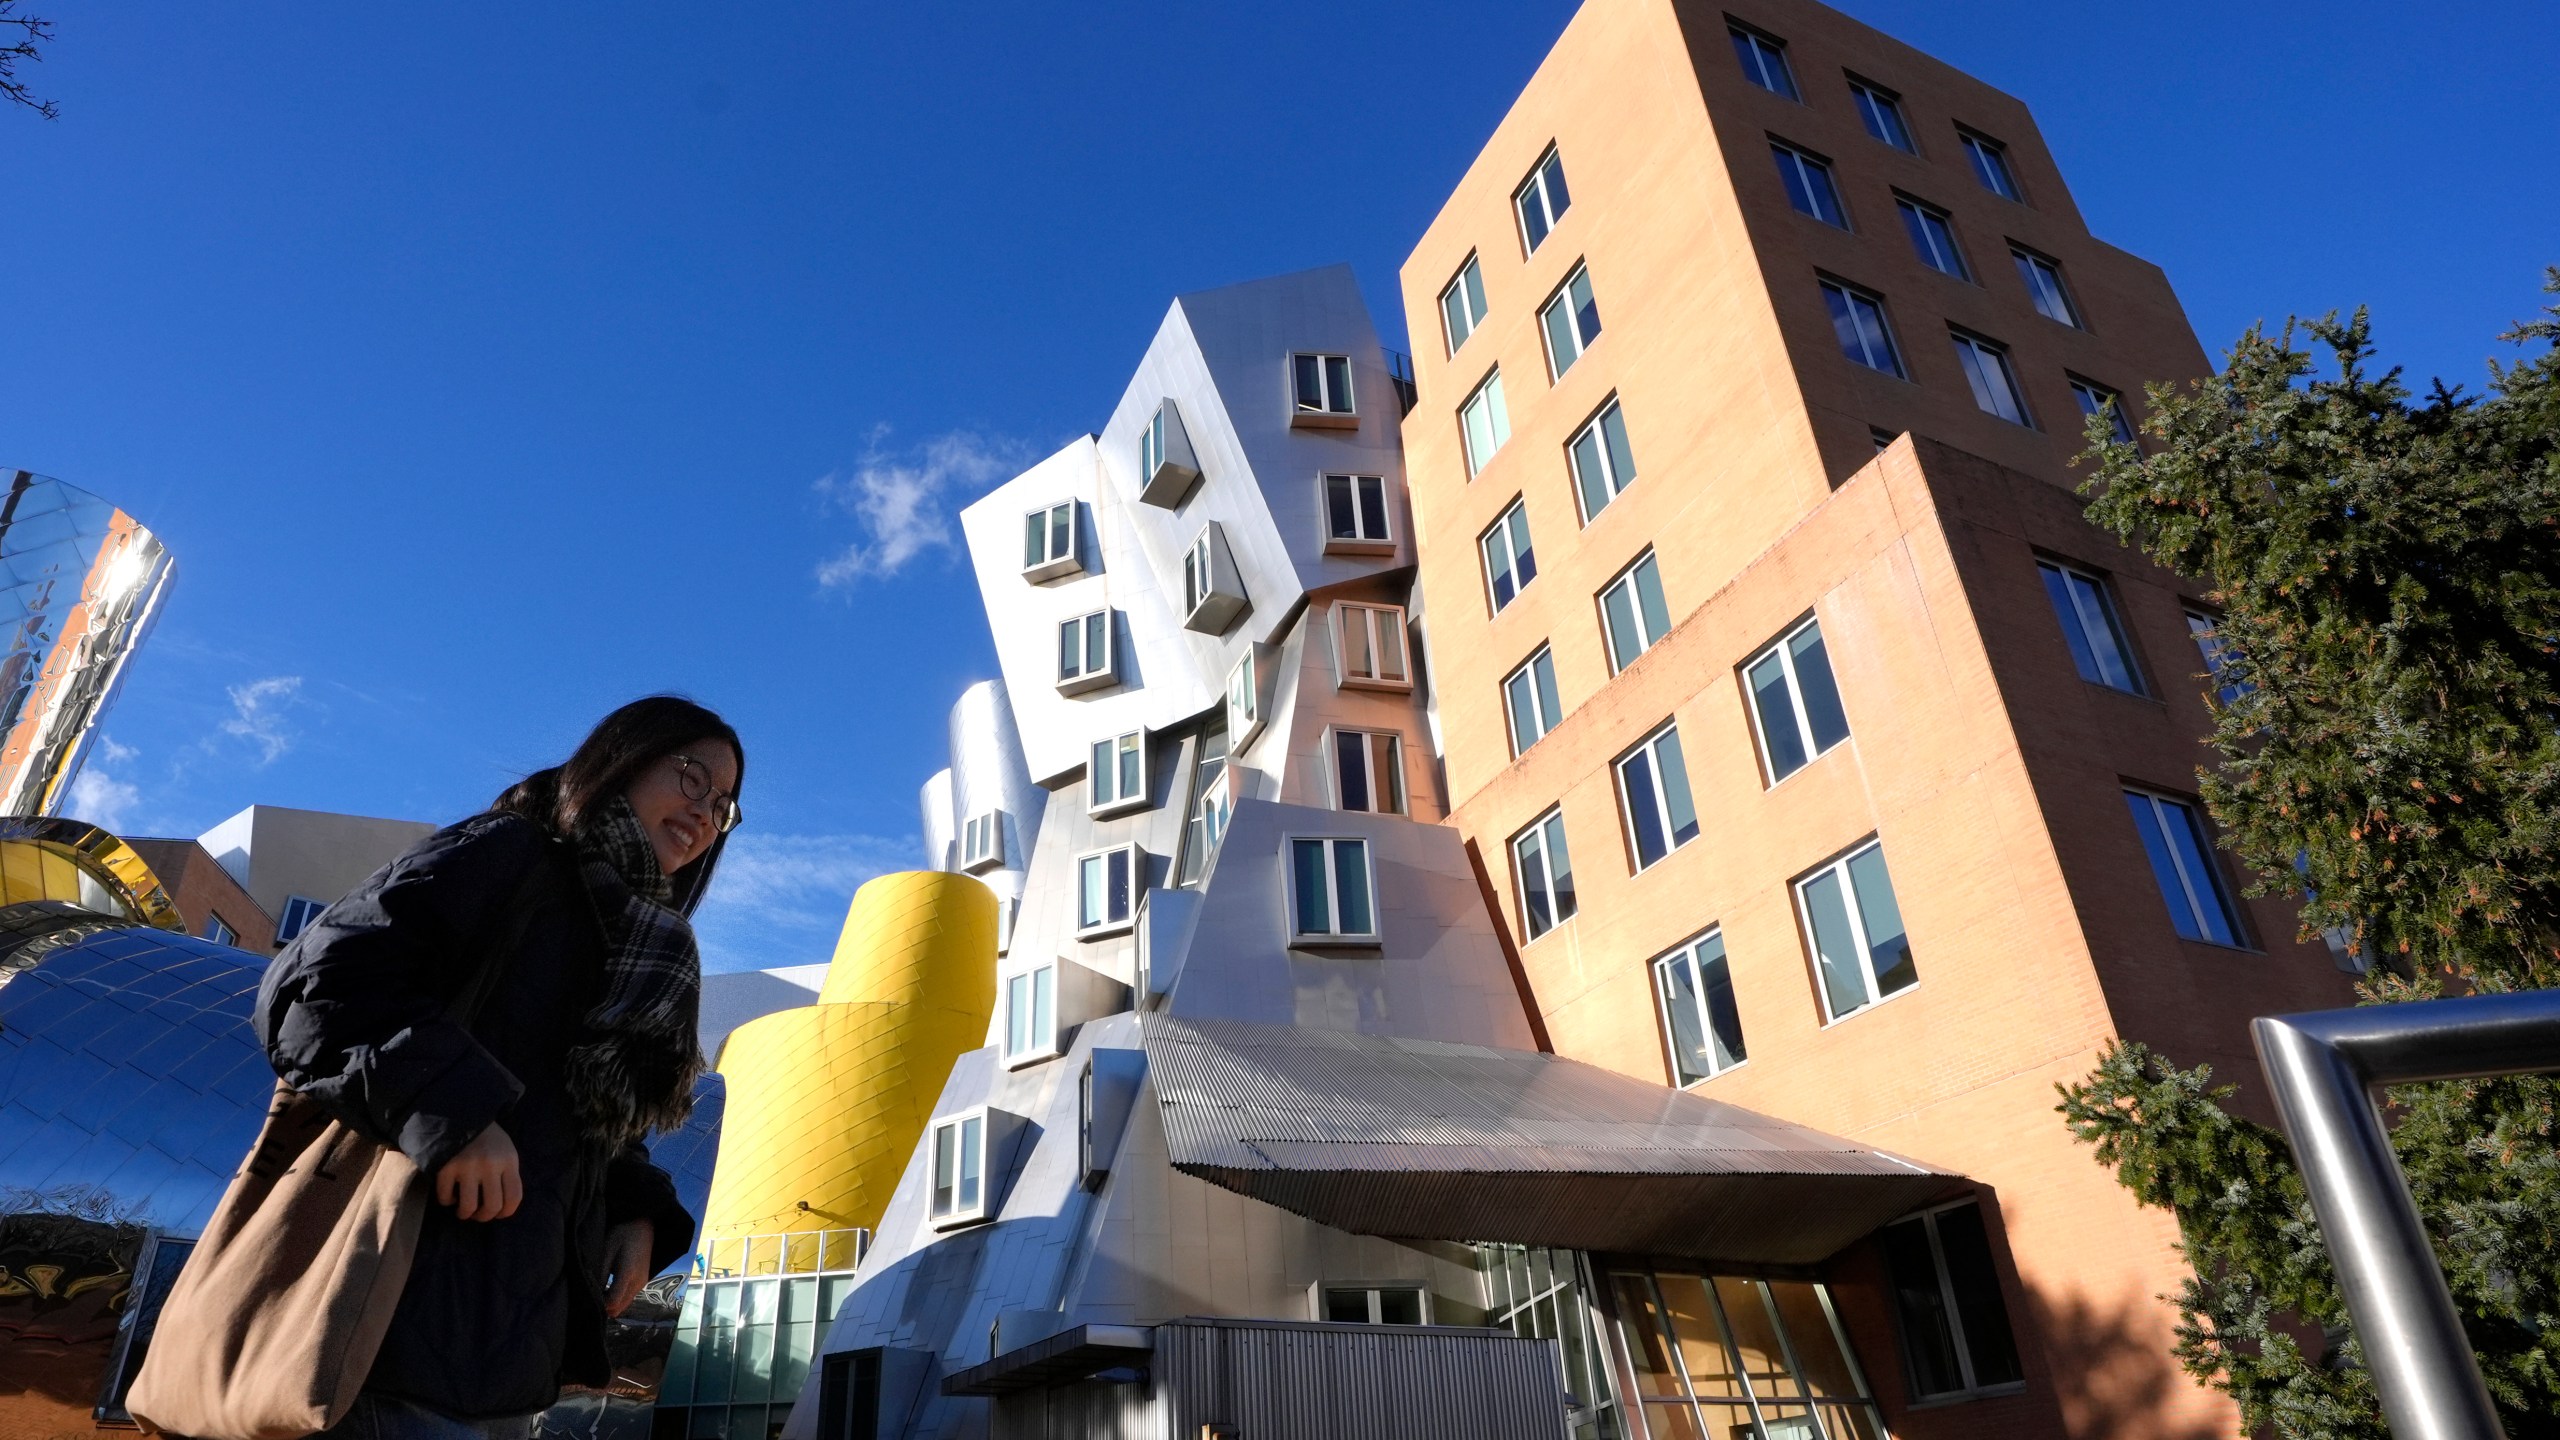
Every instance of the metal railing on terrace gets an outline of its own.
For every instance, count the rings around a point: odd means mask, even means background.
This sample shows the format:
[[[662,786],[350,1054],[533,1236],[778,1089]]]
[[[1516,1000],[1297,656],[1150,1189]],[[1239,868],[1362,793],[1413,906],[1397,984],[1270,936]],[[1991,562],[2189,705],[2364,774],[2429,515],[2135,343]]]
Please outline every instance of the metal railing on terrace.
[[[695,1278],[705,1280],[755,1276],[844,1272],[856,1269],[871,1244],[872,1231],[855,1227],[736,1236],[712,1240],[694,1255],[691,1272]]]

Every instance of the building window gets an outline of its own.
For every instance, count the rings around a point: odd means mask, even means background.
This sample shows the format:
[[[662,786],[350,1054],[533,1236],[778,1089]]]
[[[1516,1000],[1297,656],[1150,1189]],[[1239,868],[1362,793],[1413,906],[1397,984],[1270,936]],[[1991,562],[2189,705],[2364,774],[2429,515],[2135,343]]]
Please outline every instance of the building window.
[[[1257,735],[1262,725],[1260,706],[1260,670],[1255,653],[1249,646],[1229,675],[1225,703],[1226,727],[1230,747],[1238,752]]]
[[[2231,672],[2234,653],[2219,633],[2219,620],[2206,612],[2190,609],[2184,612],[2189,632],[2197,647],[2204,665],[2206,677],[2216,685],[2216,699],[2224,707],[2229,707],[2254,690],[2254,686]]]
[[[1075,501],[1068,501],[1025,515],[1024,573],[1026,579],[1036,582],[1076,573],[1083,569],[1078,551]]]
[[[1441,294],[1440,302],[1449,354],[1453,355],[1486,317],[1488,307],[1478,258],[1471,254],[1458,274]]]
[[[1873,138],[1908,153],[1916,153],[1916,148],[1897,95],[1871,83],[1853,79],[1848,84],[1866,132]]]
[[[2121,395],[2113,389],[2073,375],[2069,382],[2075,401],[2084,417],[2105,414],[2110,437],[2115,443],[2131,445],[2136,441]]]
[[[2073,328],[2085,328],[2063,281],[2059,263],[2013,243],[2011,252],[2022,280],[2038,312],[2048,318]]]
[[[1473,1245],[1485,1303],[1484,1323],[1526,1339],[1554,1340],[1559,1347],[1565,1390],[1585,1411],[1573,1432],[1575,1440],[1613,1440],[1627,1431],[1603,1336],[1607,1327],[1592,1301],[1599,1288],[1592,1282],[1587,1256],[1575,1251],[1499,1243]]]
[[[1140,432],[1140,501],[1168,508],[1177,508],[1200,478],[1198,463],[1174,401],[1167,397]]]
[[[1478,539],[1487,581],[1492,613],[1499,614],[1536,575],[1536,566],[1523,499],[1516,499]]]
[[[1685,1087],[1724,1072],[1742,1063],[1747,1057],[1722,935],[1717,930],[1652,962],[1675,1085]]]
[[[1127,930],[1133,923],[1137,890],[1143,885],[1143,856],[1136,846],[1122,846],[1078,858],[1077,925],[1080,938],[1093,938]]]
[[[1699,829],[1676,725],[1668,722],[1615,763],[1620,800],[1627,823],[1635,870],[1642,871],[1697,836]]]
[[[2045,588],[2082,679],[2134,694],[2145,693],[2105,582],[2098,577],[2057,563],[2039,560],[2038,565]]]
[[[1849,736],[1849,730],[1817,620],[1808,620],[1745,664],[1744,673],[1769,784],[1781,781]]]
[[[1382,476],[1329,474],[1322,477],[1327,528],[1325,549],[1327,553],[1387,553],[1394,549],[1384,482]]]
[[[1949,212],[1912,198],[1897,195],[1897,208],[1917,256],[1927,266],[1951,277],[1970,282],[1972,277],[1956,241]]]
[[[1374,902],[1374,883],[1367,840],[1358,838],[1294,838],[1289,841],[1292,941],[1296,943],[1374,943],[1379,939]]]
[[[1120,813],[1147,803],[1147,751],[1145,731],[1136,730],[1094,742],[1090,748],[1088,771],[1088,813],[1098,815]]]
[[[1901,1332],[1915,1399],[1950,1397],[2016,1386],[2023,1377],[1978,1201],[1967,1201],[1888,1224],[1880,1233],[1901,1322]]]
[[[1745,77],[1759,87],[1790,100],[1800,100],[1800,95],[1784,51],[1783,42],[1735,24],[1728,29]]]
[[[2160,890],[2178,934],[2185,939],[2236,947],[2244,945],[2238,914],[2212,857],[2210,841],[2193,806],[2148,792],[2128,789],[2124,794]]]
[[[930,1220],[938,1227],[986,1219],[986,1146],[987,1118],[983,1110],[936,1122],[932,1128]]]
[[[238,946],[238,932],[226,923],[217,915],[208,914],[203,929],[203,938],[219,945]]]
[[[2005,347],[1995,342],[1958,330],[1950,331],[1958,363],[1966,376],[1979,409],[2011,423],[2027,427],[2032,424]]]
[[[1004,858],[1003,833],[1003,815],[1001,811],[991,810],[971,817],[964,822],[961,867],[966,872],[973,873],[1002,866]]]
[[[1781,142],[1771,141],[1771,151],[1791,204],[1797,212],[1842,229],[1849,228],[1829,165],[1825,160]]]
[[[1578,907],[1560,808],[1551,810],[1510,841],[1523,912],[1524,934],[1533,941],[1577,913]]]
[[[1582,518],[1586,524],[1632,484],[1637,474],[1620,402],[1613,398],[1593,420],[1575,435],[1568,446]]]
[[[1901,379],[1905,373],[1885,316],[1882,299],[1871,292],[1826,278],[1819,284],[1844,356],[1859,364]]]
[[[1316,1318],[1325,1322],[1419,1326],[1429,1322],[1425,1291],[1418,1285],[1355,1286],[1322,1284],[1318,1287],[1319,1311]]]
[[[1644,1416],[1642,1432],[1657,1437],[1763,1437],[1767,1440],[1814,1440],[1818,1437],[1875,1437],[1889,1433],[1853,1356],[1827,1287],[1806,1281],[1667,1272],[1621,1271],[1609,1275],[1633,1382],[1632,1406]]]
[[[2005,146],[1996,140],[1968,131],[1960,131],[1960,138],[1973,171],[1983,188],[2005,199],[2020,201],[2022,196],[2006,156]]]
[[[1875,453],[1879,455],[1890,449],[1899,436],[1898,432],[1881,427],[1871,426],[1870,433]]]
[[[1586,266],[1578,266],[1554,296],[1541,308],[1540,317],[1552,376],[1560,379],[1599,336],[1602,328]]]
[[[1826,865],[1796,884],[1819,976],[1826,1017],[1835,1022],[1916,983],[1916,969],[1880,844],[1872,841],[1846,857]]]
[[[1338,809],[1345,811],[1408,814],[1399,735],[1393,733],[1335,730],[1333,740]]]
[[[1005,978],[1005,1027],[1004,1059],[1010,1063],[1055,1056],[1058,1050],[1055,1008],[1056,966],[1051,964]]]
[[[1513,196],[1526,253],[1534,253],[1567,211],[1571,203],[1559,154],[1552,145]]]
[[[996,951],[1000,957],[1008,953],[1014,925],[1018,917],[1020,897],[1000,897],[998,901]]]
[[[277,924],[276,943],[280,946],[292,942],[326,907],[324,902],[293,894],[286,901]]]
[[[1224,634],[1249,607],[1245,588],[1220,525],[1213,521],[1204,525],[1183,559],[1184,628],[1207,634]]]
[[[1349,357],[1338,355],[1300,353],[1292,356],[1293,392],[1296,415],[1302,418],[1350,417],[1355,414]]]
[[[1075,694],[1113,684],[1116,678],[1111,611],[1101,610],[1068,619],[1059,624],[1058,687],[1063,694]]]
[[[1667,634],[1669,626],[1655,555],[1649,550],[1604,589],[1599,599],[1613,676]]]
[[[1459,414],[1469,476],[1478,474],[1510,436],[1509,425],[1499,368],[1485,378],[1461,406]]]
[[[1530,659],[1503,680],[1504,701],[1509,723],[1514,757],[1520,755],[1556,726],[1561,718],[1551,648],[1542,644]]]
[[[1202,734],[1193,788],[1193,800],[1186,817],[1177,884],[1188,885],[1203,877],[1232,816],[1234,781],[1229,759],[1229,731],[1213,728]]]
[[[1404,610],[1394,607],[1342,603],[1335,605],[1337,653],[1340,658],[1339,686],[1406,690],[1411,684],[1404,643]]]

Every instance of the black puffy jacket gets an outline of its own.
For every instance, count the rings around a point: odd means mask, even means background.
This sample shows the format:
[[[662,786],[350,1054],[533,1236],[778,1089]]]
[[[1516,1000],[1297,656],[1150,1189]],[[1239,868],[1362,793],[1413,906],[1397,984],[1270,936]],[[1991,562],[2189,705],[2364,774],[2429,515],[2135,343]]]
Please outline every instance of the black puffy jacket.
[[[277,1073],[372,1139],[399,1147],[430,1178],[492,1120],[502,1123],[520,1154],[525,1200],[509,1219],[460,1222],[449,1207],[430,1204],[410,1278],[367,1387],[470,1420],[525,1414],[549,1407],[564,1383],[601,1385],[611,1378],[604,1345],[603,1241],[610,1225],[638,1218],[654,1222],[653,1271],[691,1249],[695,1223],[638,1142],[613,1155],[580,1140],[562,1075],[563,1057],[601,988],[604,941],[567,846],[525,819],[492,811],[439,831],[393,861],[315,919],[267,969],[255,1016],[260,1039]],[[505,958],[475,1024],[466,1031],[447,1017],[489,946],[499,942],[520,883],[539,870],[521,943]]]

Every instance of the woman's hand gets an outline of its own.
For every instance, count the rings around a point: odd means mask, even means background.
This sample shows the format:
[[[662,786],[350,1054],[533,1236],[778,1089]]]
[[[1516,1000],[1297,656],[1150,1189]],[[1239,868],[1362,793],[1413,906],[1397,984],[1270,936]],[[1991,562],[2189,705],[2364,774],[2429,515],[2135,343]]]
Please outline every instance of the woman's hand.
[[[514,1215],[523,1201],[523,1188],[518,1153],[504,1129],[493,1121],[437,1172],[435,1193],[438,1203],[454,1207],[458,1220],[496,1221]]]
[[[648,1219],[636,1219],[613,1226],[608,1232],[605,1249],[607,1290],[605,1307],[608,1317],[619,1317],[631,1306],[649,1277],[650,1259],[654,1243],[654,1226]]]

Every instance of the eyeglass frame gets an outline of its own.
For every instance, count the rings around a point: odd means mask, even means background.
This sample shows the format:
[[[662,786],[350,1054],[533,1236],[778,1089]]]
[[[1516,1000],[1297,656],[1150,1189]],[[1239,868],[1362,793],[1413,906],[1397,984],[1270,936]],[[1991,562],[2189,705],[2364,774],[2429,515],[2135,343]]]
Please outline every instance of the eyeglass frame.
[[[717,791],[711,783],[709,766],[697,757],[681,752],[674,752],[667,757],[676,767],[680,792],[691,802],[711,802],[717,797],[716,813],[720,833],[728,833],[743,823],[743,812],[733,792]]]

